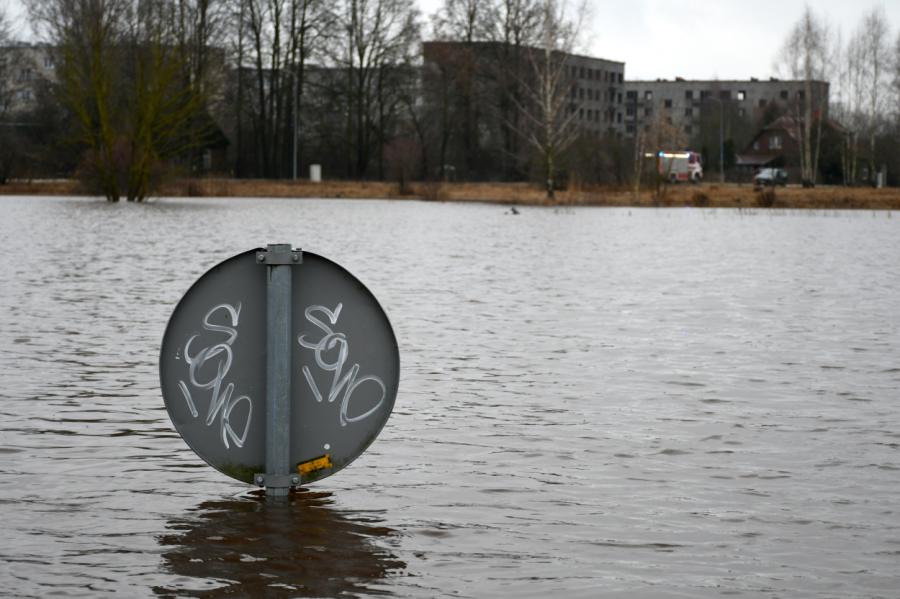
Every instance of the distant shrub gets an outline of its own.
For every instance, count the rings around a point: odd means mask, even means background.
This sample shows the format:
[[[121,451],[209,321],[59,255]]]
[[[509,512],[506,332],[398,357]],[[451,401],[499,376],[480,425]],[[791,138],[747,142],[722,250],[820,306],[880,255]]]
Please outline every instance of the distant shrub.
[[[195,179],[191,179],[187,182],[186,191],[185,189],[187,197],[203,197],[207,195],[204,186],[203,182]]]
[[[701,191],[695,191],[692,196],[691,201],[691,205],[694,207],[708,207],[710,203],[710,200],[707,194]]]
[[[421,184],[421,195],[424,200],[431,201],[444,201],[446,198],[446,192],[441,181],[426,181]]]
[[[776,193],[774,188],[763,188],[756,192],[756,202],[758,207],[766,208],[770,208],[774,206],[776,202]]]

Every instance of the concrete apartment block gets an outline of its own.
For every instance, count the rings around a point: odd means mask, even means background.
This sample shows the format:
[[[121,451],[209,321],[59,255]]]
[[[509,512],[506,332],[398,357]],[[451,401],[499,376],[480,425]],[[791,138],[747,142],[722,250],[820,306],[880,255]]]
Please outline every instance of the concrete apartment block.
[[[627,135],[634,135],[654,118],[661,117],[682,130],[689,136],[697,133],[700,123],[701,109],[717,111],[722,102],[736,110],[738,117],[745,118],[758,126],[765,126],[761,121],[766,108],[775,102],[785,108],[794,109],[802,102],[805,92],[805,82],[800,80],[781,80],[774,78],[767,80],[688,80],[677,78],[673,80],[660,79],[653,81],[625,81],[625,131]],[[827,117],[829,83],[824,81],[812,81],[813,104],[825,107],[823,116]]]

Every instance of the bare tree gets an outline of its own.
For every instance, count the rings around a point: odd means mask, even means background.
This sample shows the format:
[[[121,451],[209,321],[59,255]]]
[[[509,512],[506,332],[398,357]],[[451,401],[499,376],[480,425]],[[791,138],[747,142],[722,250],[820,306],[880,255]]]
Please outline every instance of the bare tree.
[[[203,99],[192,85],[185,85],[182,75],[186,58],[176,41],[172,2],[150,2],[135,4],[127,0],[31,0],[30,9],[32,16],[41,26],[41,30],[57,48],[58,94],[73,117],[71,141],[84,150],[80,172],[88,186],[114,203],[124,195],[129,201],[143,201],[158,183],[168,161],[185,155],[192,146],[191,136],[185,134],[203,106]]]
[[[794,117],[800,131],[800,153],[801,175],[804,185],[815,185],[817,174],[821,140],[822,123],[828,99],[814,95],[813,82],[825,80],[829,59],[829,29],[827,23],[807,5],[801,18],[792,28],[785,42],[780,55],[781,65],[791,77],[804,80],[803,97],[795,99]]]
[[[182,85],[201,98],[205,107],[203,117],[191,122],[187,133],[191,140],[191,149],[187,160],[191,171],[200,169],[196,150],[202,146],[204,138],[211,136],[212,120],[208,113],[222,113],[221,94],[224,87],[224,55],[221,51],[219,42],[226,30],[228,14],[225,0],[174,0],[168,11],[173,38],[179,53],[185,59],[181,61]]]
[[[846,45],[842,44],[839,38],[836,42],[836,76],[835,101],[833,105],[833,112],[844,128],[841,150],[841,160],[844,184],[849,185],[855,183],[857,178],[860,133],[865,130],[867,118],[865,114],[865,78],[864,55],[861,38],[858,33],[851,36]]]
[[[543,33],[540,48],[525,50],[532,70],[521,83],[523,101],[517,104],[518,112],[523,116],[518,131],[540,155],[546,187],[547,201],[555,200],[556,174],[562,153],[575,141],[579,132],[574,123],[578,113],[571,99],[573,84],[568,75],[569,71],[566,59],[575,44],[585,10],[583,2],[572,9],[563,2],[556,0],[544,0],[542,19],[540,25]]]
[[[446,0],[433,18],[434,38],[438,40],[464,43],[464,51],[455,50],[450,46],[437,46],[430,57],[431,72],[426,73],[426,89],[429,94],[428,103],[439,108],[437,120],[435,124],[439,137],[439,152],[438,175],[444,179],[447,175],[449,145],[453,137],[458,137],[461,143],[461,159],[467,175],[480,167],[479,160],[477,123],[481,99],[479,95],[479,63],[474,44],[486,41],[491,33],[491,18],[493,14],[490,3],[483,0]]]
[[[539,44],[542,37],[540,24],[544,10],[542,0],[496,0],[488,3],[485,18],[488,25],[486,35],[489,40],[500,43],[500,50],[495,58],[492,76],[496,82],[497,96],[489,100],[498,116],[495,121],[499,123],[502,140],[501,169],[507,178],[522,177],[525,159],[520,149],[522,122],[519,107],[524,102],[522,82],[531,68],[522,58],[526,48]]]
[[[11,90],[9,86],[9,74],[11,67],[8,63],[9,59],[5,51],[0,56],[0,119],[6,116],[11,100]],[[0,50],[11,42],[11,32],[12,28],[5,6],[0,6]]]
[[[12,27],[6,6],[0,7],[0,44],[5,45],[9,42],[11,35]]]
[[[29,7],[33,19],[39,21],[59,52],[60,94],[74,118],[75,127],[71,133],[72,141],[85,149],[83,173],[90,179],[89,184],[111,202],[117,202],[121,197],[124,185],[121,176],[119,137],[119,116],[115,114],[117,106],[121,104],[120,97],[122,86],[116,84],[116,73],[120,71],[121,54],[115,50],[122,47],[126,28],[126,4],[120,0],[55,0],[49,3],[33,0]]]
[[[893,77],[892,82],[894,102],[894,108],[895,118],[900,122],[900,31],[898,31],[897,39],[894,45],[893,54]]]
[[[11,42],[11,25],[4,6],[0,6],[0,184],[6,183],[11,174],[15,160],[15,153],[9,150],[14,146],[12,124],[7,122],[12,102],[12,90],[10,84],[10,75],[11,67],[5,47]]]
[[[419,14],[412,0],[343,0],[339,15],[339,29],[342,34],[335,52],[335,62],[345,77],[347,161],[347,172],[360,178],[370,174],[371,162],[375,160],[379,177],[384,177],[384,149],[401,105],[402,94],[396,92],[403,87],[401,79],[413,76],[412,63],[418,50],[419,30]]]
[[[236,18],[235,46],[237,58],[238,135],[242,136],[241,115],[248,112],[253,128],[253,154],[256,164],[256,172],[269,177],[297,176],[302,148],[299,135],[302,99],[307,87],[307,64],[318,52],[322,37],[333,21],[324,0],[234,0],[237,5],[232,11]],[[245,91],[244,70],[249,70],[252,82]],[[238,160],[242,161],[242,151],[239,147]],[[239,146],[243,146],[242,137]]]
[[[490,24],[488,20],[490,13],[490,3],[483,0],[445,0],[432,19],[435,39],[442,40],[459,41],[470,43],[487,39],[489,35]]]
[[[857,34],[863,59],[862,70],[864,74],[866,88],[868,111],[867,131],[869,144],[869,180],[873,179],[875,171],[875,142],[878,131],[878,120],[884,108],[885,92],[885,81],[888,70],[889,62],[888,29],[887,21],[882,5],[877,5],[869,12],[864,15]]]

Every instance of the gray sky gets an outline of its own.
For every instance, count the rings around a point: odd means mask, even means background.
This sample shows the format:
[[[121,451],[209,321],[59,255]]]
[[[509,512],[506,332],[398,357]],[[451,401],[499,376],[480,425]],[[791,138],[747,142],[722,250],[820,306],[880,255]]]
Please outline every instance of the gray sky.
[[[585,54],[626,62],[626,78],[633,79],[673,78],[679,76],[690,79],[747,79],[752,76],[762,78],[774,75],[773,61],[790,27],[801,16],[805,3],[801,0],[588,0],[590,15],[584,26]],[[900,0],[816,0],[809,3],[837,29],[842,29],[845,41],[857,27],[863,13],[878,4],[882,5],[888,18],[892,40],[896,39],[900,18]],[[424,15],[429,16],[442,4],[442,0],[417,0]],[[13,12],[21,14],[20,0],[0,0],[13,8]]]
[[[584,26],[586,53],[593,56],[626,62],[626,79],[672,78],[679,76],[690,79],[747,79],[753,76],[761,78],[774,75],[773,61],[788,31],[801,15],[806,3],[802,0],[587,0],[590,15]],[[895,41],[900,23],[900,0],[812,0],[808,3],[834,27],[843,29],[845,41],[856,28],[863,13],[880,3],[884,8],[890,25],[891,39]],[[429,14],[443,4],[442,0],[417,0],[424,14]]]

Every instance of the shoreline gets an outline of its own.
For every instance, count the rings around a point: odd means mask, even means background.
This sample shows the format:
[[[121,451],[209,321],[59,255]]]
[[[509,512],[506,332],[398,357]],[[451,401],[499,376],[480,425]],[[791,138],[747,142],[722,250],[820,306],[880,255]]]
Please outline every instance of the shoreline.
[[[630,189],[602,186],[584,187],[559,191],[555,202],[547,202],[543,188],[531,183],[427,183],[411,182],[403,194],[396,182],[344,181],[327,180],[317,184],[306,181],[209,178],[177,180],[164,185],[154,198],[203,197],[220,198],[239,197],[317,199],[371,199],[485,203],[524,206],[670,207],[814,209],[882,210],[900,210],[900,188],[841,187],[823,186],[807,189],[797,186],[759,189],[750,184],[719,183],[685,184],[664,186],[658,198],[652,189],[644,189],[637,195]],[[0,186],[0,196],[52,196],[85,195],[75,180],[35,181],[13,181]]]

